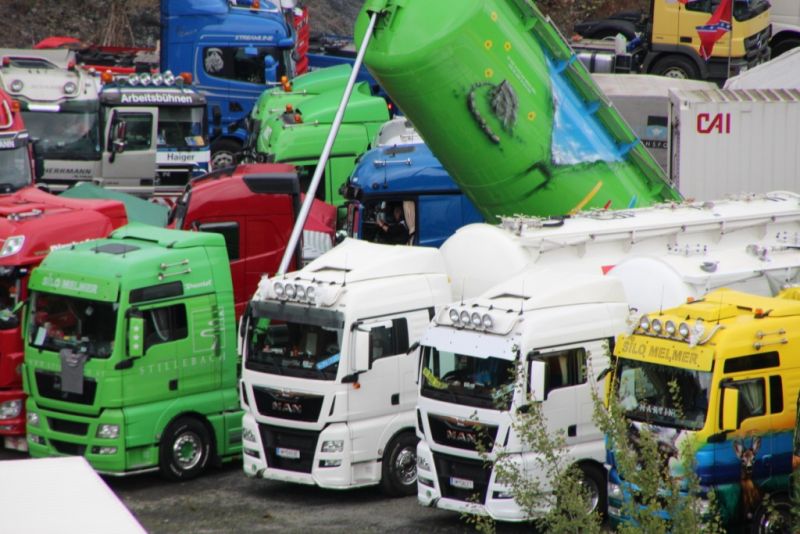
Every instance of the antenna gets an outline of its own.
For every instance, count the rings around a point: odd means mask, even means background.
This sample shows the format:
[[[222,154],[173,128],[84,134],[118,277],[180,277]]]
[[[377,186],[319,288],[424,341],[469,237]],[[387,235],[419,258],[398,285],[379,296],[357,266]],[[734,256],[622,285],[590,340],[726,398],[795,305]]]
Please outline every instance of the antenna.
[[[464,296],[465,288],[464,290],[465,284],[465,278],[462,278],[462,283],[461,300],[461,304],[463,307],[464,303]]]
[[[663,311],[663,306],[664,294],[665,286],[662,284],[660,301],[659,306],[659,315],[661,315]]]
[[[523,278],[522,283],[522,292],[520,300],[520,306],[519,315],[522,316],[523,314],[525,295],[525,282]]]
[[[346,251],[345,253],[344,271],[343,278],[343,283],[342,287],[346,287],[346,278],[348,270],[348,254]]]

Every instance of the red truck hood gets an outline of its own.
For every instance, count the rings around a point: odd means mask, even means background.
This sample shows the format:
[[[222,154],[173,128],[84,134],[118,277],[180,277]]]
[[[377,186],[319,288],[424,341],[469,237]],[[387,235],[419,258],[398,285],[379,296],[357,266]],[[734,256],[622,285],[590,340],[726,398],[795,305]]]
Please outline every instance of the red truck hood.
[[[107,236],[113,229],[126,224],[127,220],[124,204],[118,201],[73,199],[56,196],[33,187],[27,187],[14,193],[0,196],[0,239],[4,244],[8,237],[21,236],[25,237],[22,247],[18,252],[0,258],[0,265],[38,265],[53,246]],[[0,245],[0,254],[4,253]]]

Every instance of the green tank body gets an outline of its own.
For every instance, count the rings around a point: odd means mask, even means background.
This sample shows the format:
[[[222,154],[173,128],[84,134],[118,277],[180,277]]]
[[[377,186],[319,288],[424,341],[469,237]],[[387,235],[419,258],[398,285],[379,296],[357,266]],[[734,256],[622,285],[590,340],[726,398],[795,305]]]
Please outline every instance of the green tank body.
[[[602,93],[556,29],[529,0],[438,0],[432,3],[395,0],[368,0],[359,16],[355,32],[357,39],[363,38],[370,12],[382,12],[364,59],[370,71],[402,111],[409,117],[430,147],[487,220],[506,215],[561,215],[589,208],[627,208],[680,199],[679,194],[669,186],[661,169]]]

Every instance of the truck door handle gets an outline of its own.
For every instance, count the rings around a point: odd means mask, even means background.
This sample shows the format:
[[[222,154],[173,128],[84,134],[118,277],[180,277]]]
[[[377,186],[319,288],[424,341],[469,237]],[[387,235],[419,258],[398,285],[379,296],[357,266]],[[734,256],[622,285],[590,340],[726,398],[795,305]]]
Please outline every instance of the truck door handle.
[[[567,433],[568,437],[575,437],[577,434],[577,426],[575,425],[569,425],[567,429]]]
[[[178,380],[176,379],[172,379],[174,380],[170,380],[168,386],[170,391],[176,391],[178,388]]]
[[[399,393],[398,393],[391,395],[391,404],[394,405],[399,405]]]
[[[680,38],[680,42],[683,43],[690,43],[692,42],[692,38],[690,37],[681,36]]]

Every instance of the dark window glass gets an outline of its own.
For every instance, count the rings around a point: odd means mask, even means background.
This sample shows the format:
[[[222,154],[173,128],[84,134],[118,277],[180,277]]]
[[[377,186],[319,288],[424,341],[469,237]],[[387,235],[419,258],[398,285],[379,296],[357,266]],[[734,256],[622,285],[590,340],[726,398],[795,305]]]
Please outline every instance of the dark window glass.
[[[283,52],[279,49],[274,47],[209,47],[204,49],[203,54],[205,72],[211,76],[249,83],[263,85],[268,81],[274,82],[280,79],[286,72]],[[275,78],[267,81],[264,74],[266,70],[270,71],[269,76]],[[273,60],[266,60],[267,56],[271,56]],[[268,67],[267,63],[272,64],[272,69]]]
[[[136,289],[131,291],[129,298],[130,303],[136,303],[146,301],[156,300],[171,297],[179,296],[183,294],[182,282],[177,281]]]
[[[577,385],[585,383],[587,379],[585,370],[586,366],[586,354],[584,348],[578,348],[554,353],[543,356],[542,359],[546,365],[546,369],[545,390],[546,394],[555,389]]]
[[[198,230],[205,232],[212,232],[221,234],[225,239],[229,260],[236,260],[240,258],[240,237],[239,224],[235,222],[222,222],[218,223],[205,223],[198,226]]]
[[[371,329],[369,334],[370,342],[370,361],[374,361],[378,359],[403,353],[408,350],[408,344],[407,323],[406,319],[394,319],[391,327],[378,327]]]
[[[782,380],[780,376],[775,375],[770,377],[770,409],[771,413],[781,413],[783,410],[783,395]]]
[[[144,332],[144,348],[146,352],[150,347],[155,345],[185,338],[188,336],[187,320],[185,305],[180,304],[142,311],[145,325]]]
[[[767,353],[750,355],[741,357],[731,358],[725,361],[724,368],[724,373],[730,373],[763,369],[775,367],[779,367],[779,354],[776,352],[769,352]]]

